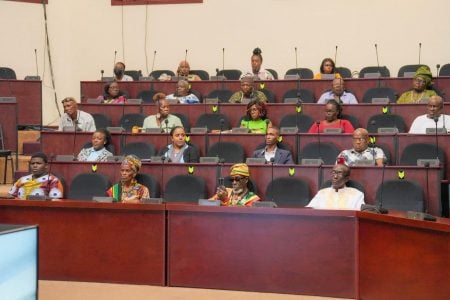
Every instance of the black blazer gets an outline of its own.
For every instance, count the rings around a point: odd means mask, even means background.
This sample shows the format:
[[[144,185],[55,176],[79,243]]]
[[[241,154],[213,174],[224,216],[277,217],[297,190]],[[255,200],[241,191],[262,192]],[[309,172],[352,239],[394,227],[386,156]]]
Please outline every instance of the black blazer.
[[[190,144],[188,144],[188,148],[183,152],[183,159],[185,163],[198,163],[199,161],[199,153],[198,148]],[[165,155],[168,150],[169,150],[168,146],[165,146],[164,148],[160,150],[159,154],[160,156]]]

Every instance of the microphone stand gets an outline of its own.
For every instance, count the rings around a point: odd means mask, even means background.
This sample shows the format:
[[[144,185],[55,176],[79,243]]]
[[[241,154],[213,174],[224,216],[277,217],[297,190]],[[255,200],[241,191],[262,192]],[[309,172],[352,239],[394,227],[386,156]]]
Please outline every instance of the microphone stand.
[[[72,148],[73,156],[72,160],[75,161],[77,161],[76,151],[75,148],[76,144],[76,140],[78,128],[78,117],[74,122],[73,120],[74,126],[74,132]]]
[[[423,43],[419,42],[419,66],[421,63],[421,48],[422,44]]]
[[[274,176],[274,158],[273,156],[270,160],[271,166],[271,180],[272,190],[272,194],[271,201],[274,202],[275,193]]]
[[[161,167],[161,191],[160,195],[163,200],[164,200],[164,163],[166,159],[166,156],[163,154],[161,157],[162,166]]]
[[[46,196],[44,191],[44,196],[46,199],[50,199],[50,192],[51,188],[50,183],[51,170],[53,162],[54,154],[53,156],[53,152],[51,155],[50,153],[49,165],[48,176],[47,180],[46,189],[47,194]]]
[[[439,157],[439,152],[438,135],[438,123],[439,117],[435,116],[434,115],[433,119],[435,123],[435,138],[436,154],[436,158],[440,166],[441,163]]]
[[[378,78],[377,87],[380,88],[381,86],[381,77],[382,75],[380,67],[379,60],[377,44],[375,43],[376,56],[377,62],[377,66],[379,74]]]
[[[316,121],[317,131],[318,146],[319,158],[322,162],[321,149],[320,132],[320,127],[319,129],[320,123],[320,121]],[[322,164],[322,163],[323,162],[319,163]]]
[[[380,195],[379,204],[377,208],[377,212],[381,214],[387,214],[388,212],[389,211],[385,208],[383,208],[383,199],[384,181],[385,170],[385,166],[383,163],[382,170],[381,186]]]
[[[224,119],[220,119],[220,128],[218,140],[218,152],[217,156],[219,160],[219,163],[222,158],[222,151],[221,140],[222,132],[225,121]]]

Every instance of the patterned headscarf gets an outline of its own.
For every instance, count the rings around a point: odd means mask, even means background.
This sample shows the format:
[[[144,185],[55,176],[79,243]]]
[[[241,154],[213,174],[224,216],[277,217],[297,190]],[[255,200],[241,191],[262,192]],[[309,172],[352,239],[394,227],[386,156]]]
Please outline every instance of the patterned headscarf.
[[[233,176],[238,175],[248,177],[250,176],[249,169],[248,165],[247,165],[243,163],[239,163],[241,164],[236,164],[230,167],[230,176]]]
[[[139,172],[140,168],[142,164],[140,159],[137,156],[133,155],[128,155],[123,159],[122,164],[124,166],[128,166],[136,172],[136,173]]]
[[[427,88],[430,84],[432,79],[432,74],[430,70],[427,66],[422,66],[417,69],[417,70],[414,77],[418,77],[424,80]]]

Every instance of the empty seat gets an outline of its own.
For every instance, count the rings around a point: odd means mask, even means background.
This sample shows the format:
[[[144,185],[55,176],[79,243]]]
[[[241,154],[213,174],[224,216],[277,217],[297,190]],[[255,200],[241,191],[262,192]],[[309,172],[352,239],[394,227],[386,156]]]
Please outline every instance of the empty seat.
[[[346,120],[348,120],[352,125],[354,129],[359,128],[360,128],[360,123],[357,117],[353,116],[354,115],[342,114],[341,117],[341,119]]]
[[[304,103],[315,103],[316,101],[314,95],[314,94],[311,90],[307,89],[299,88],[301,89],[292,89],[285,92],[283,96],[283,102],[286,102],[286,99],[293,98],[298,98]]]
[[[278,206],[295,207],[301,207],[305,206],[309,203],[310,199],[309,185],[304,181],[298,178],[292,177],[280,177],[274,179],[267,187],[265,197],[265,201],[271,201],[275,202]]]
[[[378,87],[374,88],[371,88],[366,91],[363,96],[362,102],[365,103],[373,103],[372,99],[377,98],[388,98],[390,103],[395,103],[397,99],[397,93],[392,88],[384,87]]]
[[[446,155],[443,149],[439,145],[437,149],[435,144],[422,143],[414,143],[406,146],[400,156],[400,162],[399,160],[400,165],[413,165],[413,166],[417,165],[417,159],[434,159],[438,158],[442,166],[446,166]]]
[[[0,79],[10,79],[14,80],[17,79],[15,71],[13,69],[6,67],[0,67]]]
[[[194,74],[198,76],[203,80],[209,80],[209,73],[207,71],[203,70],[190,70],[190,74]]]
[[[219,100],[219,102],[226,103],[224,102],[229,102],[229,100],[233,94],[234,93],[230,90],[224,89],[218,89],[210,91],[206,97],[207,98],[218,98]]]
[[[375,66],[369,66],[361,69],[359,73],[359,78],[381,77],[390,77],[390,73],[389,69],[385,66],[379,66],[381,67]]]
[[[231,142],[217,142],[209,147],[207,154],[208,157],[218,157],[222,159],[227,163],[243,163],[245,158],[245,152],[243,146],[237,143]]]
[[[132,142],[124,145],[121,150],[121,155],[124,156],[131,154],[135,155],[141,159],[150,159],[151,157],[156,155],[156,151],[154,146],[152,144],[144,142]]]
[[[242,73],[240,70],[234,69],[223,69],[225,70],[220,70],[217,74],[217,76],[226,76],[224,77],[228,80],[239,80]]]
[[[150,90],[143,90],[138,93],[137,96],[138,99],[142,99],[143,103],[150,103],[148,104],[154,103],[153,96],[159,92],[157,91],[152,89]]]
[[[111,185],[108,178],[105,175],[96,173],[82,173],[77,175],[73,179],[71,183],[70,188],[68,195],[68,199],[83,200],[91,200],[95,196],[106,196],[106,192]]]
[[[100,113],[93,113],[91,114],[93,118],[95,123],[96,129],[101,129],[101,128],[105,129],[113,125],[110,117],[107,115]]]
[[[194,127],[206,127],[209,132],[213,130],[228,130],[232,127],[230,127],[230,123],[226,115],[219,113],[208,113],[200,115],[196,122]],[[223,124],[222,122],[223,119]]]
[[[142,73],[141,70],[126,70],[124,73],[124,74],[132,77],[134,81],[139,81],[140,77],[142,77]]]
[[[158,182],[152,175],[142,173],[138,173],[135,178],[137,182],[147,187],[150,192],[150,197],[152,198],[156,198],[160,197],[160,186]]]
[[[278,74],[277,71],[276,71],[273,69],[265,69],[272,74],[275,80],[279,79],[278,78]]]
[[[307,133],[309,129],[313,124],[314,122],[313,118],[307,115],[300,113],[298,113],[294,114],[284,115],[280,121],[279,127],[281,128],[286,127],[297,127],[299,132],[303,133]]]
[[[402,133],[406,132],[406,127],[404,119],[401,116],[393,114],[379,114],[370,117],[367,124],[367,129],[369,133],[377,133],[379,128],[397,128],[398,132]]]
[[[314,78],[314,74],[312,70],[308,68],[293,68],[286,71],[285,76],[288,75],[299,75],[301,79],[312,79]]]
[[[124,114],[120,119],[119,123],[127,132],[131,132],[134,125],[135,126],[142,127],[143,125],[144,120],[146,117],[146,115],[138,113],[131,113],[127,114]]]
[[[352,78],[352,74],[351,70],[345,67],[336,67],[336,72],[340,74],[342,78]]]
[[[450,64],[446,64],[442,66],[439,71],[439,76],[450,76]]]
[[[260,92],[264,93],[265,97],[266,96],[268,104],[269,103],[275,103],[276,101],[275,95],[271,90],[264,88],[263,89],[259,89]]]
[[[185,132],[189,132],[190,130],[190,122],[188,116],[182,113],[170,113],[173,115],[177,116],[180,120],[185,130]]]
[[[200,177],[193,175],[176,175],[169,179],[165,187],[164,194],[164,199],[168,202],[196,202],[200,199],[204,199],[207,197],[206,192],[206,184],[204,179]]]
[[[410,65],[405,65],[400,68],[398,72],[398,77],[413,77],[418,68],[422,66],[427,66],[425,67],[430,68],[426,65],[420,64],[412,64]]]
[[[424,212],[424,193],[422,187],[416,183],[411,181],[405,180],[389,180],[382,183],[378,188],[376,194],[376,202],[379,206],[381,201],[383,207],[387,209],[391,209],[403,211],[415,211]]]
[[[325,165],[334,165],[337,157],[340,152],[340,150],[333,144],[321,142],[322,143],[314,142],[315,143],[310,143],[303,147],[299,153],[298,158],[298,163],[301,163],[302,159],[322,159]]]

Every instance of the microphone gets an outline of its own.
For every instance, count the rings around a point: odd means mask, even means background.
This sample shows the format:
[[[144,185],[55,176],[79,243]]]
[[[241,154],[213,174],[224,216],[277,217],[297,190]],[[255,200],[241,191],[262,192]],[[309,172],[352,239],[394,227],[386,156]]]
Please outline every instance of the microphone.
[[[377,67],[379,73],[378,80],[378,87],[381,87],[381,71],[379,61],[378,48],[376,42],[374,45],[376,53]]]
[[[47,197],[46,196],[44,192],[44,197],[46,197],[50,198],[50,192],[51,188],[50,183],[51,180],[50,179],[51,171],[54,155],[52,152],[49,157],[49,165],[48,176],[47,180],[46,189]]]
[[[301,97],[301,94],[299,90],[297,92],[297,96],[296,113],[296,124],[297,130],[299,127],[298,121],[299,115],[302,111],[302,108],[303,102],[300,97]]]
[[[436,80],[439,75],[439,73],[441,65],[440,64],[436,64],[436,70],[437,68],[436,76]],[[436,88],[437,86],[437,79],[436,81]]]
[[[320,124],[320,120],[318,120],[316,121],[317,131],[318,146],[319,158],[321,161],[322,159],[321,153],[321,149],[320,132],[320,127],[319,129]]]
[[[425,161],[424,166],[426,169],[426,200],[424,204],[425,207],[424,208],[425,213],[428,213],[428,209],[429,191],[429,171],[430,163]]]
[[[371,143],[371,149],[372,155],[373,165],[376,166],[375,151],[375,143]],[[376,121],[375,120],[371,120],[370,124],[374,127],[376,125]],[[371,141],[370,138],[369,136],[369,141]]]
[[[337,57],[338,47],[336,44],[335,48],[335,52],[334,61],[336,67],[337,67]],[[335,69],[335,74],[336,72],[336,68]]]
[[[271,183],[270,183],[272,186],[272,194],[271,201],[274,202],[276,201],[274,201],[275,193],[275,187],[273,181],[274,183],[274,160],[275,160],[273,156],[270,160],[271,166]]]
[[[169,121],[167,118],[164,121],[165,125],[166,141],[166,145],[170,144],[169,143],[169,137],[170,133],[168,129],[168,125]]]
[[[297,69],[298,67],[298,58],[297,47],[294,48],[295,52],[295,57],[296,65],[295,63]]]
[[[114,61],[113,65],[117,64],[116,63],[117,51],[116,49],[114,52]],[[113,72],[113,78],[115,74]]]
[[[187,60],[188,48],[187,50],[186,48],[185,53],[185,58],[184,59],[186,63]]]
[[[383,164],[382,169],[381,187],[380,194],[379,204],[377,208],[377,212],[378,212],[381,214],[387,214],[388,212],[389,211],[385,208],[383,208],[383,198],[384,182],[385,168],[385,164]]]
[[[40,78],[39,77],[38,64],[37,53],[37,49],[34,49],[35,59],[36,73],[36,77]]]
[[[269,126],[270,120],[269,119],[265,119],[265,134],[267,134],[267,131]]]
[[[73,152],[73,161],[77,161],[76,150],[75,145],[76,147],[76,140],[78,128],[79,121],[78,123],[78,117],[74,122],[73,120],[74,125],[74,129],[73,142],[72,148]]]
[[[154,52],[152,64],[151,70],[150,74],[152,74],[154,70],[154,68],[156,57],[157,51],[155,50]],[[152,79],[157,79],[155,78],[154,78]]]
[[[102,81],[104,76],[104,71],[102,68],[101,73],[101,77],[100,81]]]
[[[163,200],[164,198],[164,163],[166,159],[166,156],[163,154],[161,157],[162,166],[161,167],[161,191],[160,195]]]
[[[225,67],[224,69],[225,61],[225,48],[222,48],[222,69],[223,73],[224,71]]]
[[[218,142],[218,154],[219,162],[221,162],[222,160],[222,149],[221,140],[222,132],[225,121],[222,117],[220,120],[220,128]],[[222,161],[224,162],[224,160]]]
[[[438,136],[438,124],[439,118],[438,116],[434,116],[433,119],[435,123],[435,138],[436,154],[436,158],[440,165],[439,155],[439,151]]]
[[[418,55],[419,59],[419,62],[418,62],[420,66],[421,62],[421,48],[422,44],[423,43],[419,42],[419,57]]]

